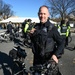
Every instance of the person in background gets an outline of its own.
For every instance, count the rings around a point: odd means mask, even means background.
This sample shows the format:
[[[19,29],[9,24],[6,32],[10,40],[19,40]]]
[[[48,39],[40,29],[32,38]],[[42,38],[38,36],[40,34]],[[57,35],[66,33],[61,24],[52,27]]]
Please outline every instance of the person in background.
[[[66,35],[66,46],[68,46],[68,38],[71,34],[70,29],[70,27],[71,29],[70,24],[68,19],[66,19],[67,30]]]
[[[12,36],[12,28],[13,30],[12,22],[10,20],[9,23],[7,25],[7,33],[10,33]]]
[[[66,20],[61,20],[60,31],[61,33],[60,34],[63,38],[64,43],[65,47],[68,45],[68,39],[70,31],[70,29],[69,22],[66,22]]]
[[[9,35],[11,42],[14,38],[13,29],[12,22],[10,20],[9,23],[7,25],[7,29],[6,33],[11,35]]]
[[[2,25],[0,23],[0,29],[2,29]]]
[[[22,24],[22,34],[23,36],[21,37],[26,38],[24,30],[25,26],[26,22],[27,24],[27,20],[26,18]]]
[[[62,38],[59,33],[57,29],[54,25],[55,24],[52,24],[49,20],[49,15],[50,17],[49,11],[47,6],[44,5],[40,7],[38,12],[38,16],[40,21],[40,23],[36,23],[36,24],[32,30],[30,32],[30,36],[32,44],[32,51],[34,55],[33,62],[34,67],[36,65],[43,64],[49,61],[49,60],[53,60],[53,63],[54,61],[57,65],[59,61],[59,57],[62,56],[62,52],[64,48],[64,43]],[[55,73],[53,71],[52,75],[61,75],[61,72],[60,74],[58,70],[57,74],[53,74]],[[54,48],[54,47],[55,41],[57,45],[57,49]]]
[[[30,46],[27,44],[29,44],[28,40],[29,42],[29,37],[28,33],[29,33],[32,27],[32,23],[30,22],[33,20],[29,19],[28,19],[25,24],[24,27],[24,31],[23,29],[24,33],[24,40],[23,44],[27,46]]]

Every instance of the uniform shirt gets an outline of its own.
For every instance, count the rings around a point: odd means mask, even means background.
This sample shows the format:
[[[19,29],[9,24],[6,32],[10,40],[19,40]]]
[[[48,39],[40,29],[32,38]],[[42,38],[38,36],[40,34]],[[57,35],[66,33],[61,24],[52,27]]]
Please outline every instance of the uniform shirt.
[[[56,27],[54,25],[53,27],[49,32],[49,37],[53,38],[55,42],[56,42],[58,47],[57,46],[57,50],[54,49],[52,53],[53,54],[54,54],[58,57],[61,53],[62,55],[62,51],[64,48],[64,41],[63,43],[62,38],[59,33]],[[35,25],[36,30],[32,36],[31,37],[32,44],[33,48],[32,49],[34,54],[37,53],[40,53],[38,52],[40,49],[39,50],[37,44],[35,40],[37,40],[37,38],[36,38],[38,33],[40,33],[40,29],[45,28],[43,27],[47,27],[47,29],[49,25],[52,25],[52,22],[51,24],[48,20],[46,23],[42,25],[43,24],[39,23]],[[38,54],[38,55],[39,55],[40,54]]]

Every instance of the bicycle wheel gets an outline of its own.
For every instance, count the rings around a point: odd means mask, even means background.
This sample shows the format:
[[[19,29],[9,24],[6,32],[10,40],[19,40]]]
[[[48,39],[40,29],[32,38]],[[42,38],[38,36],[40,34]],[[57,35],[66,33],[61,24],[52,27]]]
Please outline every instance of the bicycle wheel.
[[[26,72],[25,64],[21,61],[14,61],[12,72],[12,75],[28,75],[28,72]]]
[[[69,44],[72,40],[72,37],[70,35],[68,38],[68,42]]]
[[[7,41],[7,43],[10,42],[9,34],[6,34],[6,32],[3,36],[3,37],[6,43]]]

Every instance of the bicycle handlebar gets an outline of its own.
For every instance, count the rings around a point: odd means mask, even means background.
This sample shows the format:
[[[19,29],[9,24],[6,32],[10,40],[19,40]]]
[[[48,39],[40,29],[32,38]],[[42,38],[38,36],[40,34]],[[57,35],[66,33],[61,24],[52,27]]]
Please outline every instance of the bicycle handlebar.
[[[42,64],[34,66],[32,66],[30,67],[30,71],[44,71],[42,70],[50,68],[51,64],[50,62],[52,61],[49,61],[47,62],[46,63],[42,65]]]

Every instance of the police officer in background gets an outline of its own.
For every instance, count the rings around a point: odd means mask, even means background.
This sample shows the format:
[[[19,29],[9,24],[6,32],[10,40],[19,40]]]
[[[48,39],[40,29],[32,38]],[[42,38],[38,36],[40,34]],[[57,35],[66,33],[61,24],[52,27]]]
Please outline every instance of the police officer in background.
[[[24,27],[24,31],[23,29],[24,33],[24,45],[28,46],[29,42],[28,43],[29,37],[28,33],[29,33],[31,29],[30,27],[31,25],[31,21],[33,20],[29,19],[28,19],[25,24]]]
[[[58,58],[61,54],[62,56],[62,51],[64,48],[64,44],[62,38],[59,33],[56,27],[49,21],[49,15],[50,17],[49,12],[49,11],[47,6],[44,5],[40,7],[39,10],[38,14],[40,22],[41,23],[37,23],[34,28],[30,31],[30,33],[32,44],[32,49],[34,56],[33,65],[36,65],[43,64],[49,61],[49,60],[53,60],[57,65],[58,63]],[[54,48],[55,41],[57,44],[57,49]],[[52,75],[62,75],[60,74],[53,74],[52,72]]]
[[[26,22],[27,24],[27,20],[26,18],[22,24],[22,37],[25,38],[26,37],[25,34],[24,30],[25,26]]]
[[[67,30],[66,35],[66,46],[68,46],[68,38],[71,34],[70,29],[71,27],[70,26],[69,19],[66,19]]]
[[[66,22],[66,20],[61,20],[60,31],[61,33],[60,34],[63,38],[64,43],[65,47],[68,45],[68,39],[70,31],[70,27],[69,22]]]
[[[30,32],[29,31],[30,29],[29,28],[31,24],[31,21],[33,20],[29,19],[28,19],[25,25],[24,29],[24,33]]]

